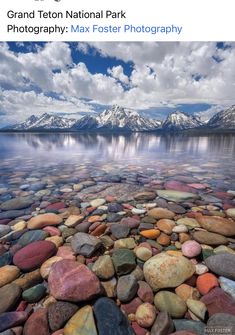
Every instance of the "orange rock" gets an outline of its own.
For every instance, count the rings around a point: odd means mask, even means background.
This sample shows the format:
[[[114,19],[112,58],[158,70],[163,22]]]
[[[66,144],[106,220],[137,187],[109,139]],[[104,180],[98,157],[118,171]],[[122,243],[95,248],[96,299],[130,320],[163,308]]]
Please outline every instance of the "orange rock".
[[[190,286],[186,284],[182,284],[175,289],[175,293],[182,299],[185,301],[188,299],[192,299],[197,300],[200,298],[200,295],[197,289]]]
[[[168,250],[165,252],[169,255],[179,257],[183,256],[182,252],[177,250]]]
[[[102,217],[98,215],[93,215],[95,216],[92,216],[88,218],[88,222],[91,223],[103,221],[103,218]]]
[[[167,234],[163,233],[162,232],[158,238],[157,237],[157,242],[162,245],[164,246],[168,246],[169,245],[171,240],[170,239],[170,238]]]
[[[219,286],[219,284],[218,280],[215,275],[214,275],[210,273],[206,273],[201,275],[197,278],[196,285],[196,286],[200,293],[203,295],[207,294],[210,290],[218,286]]]
[[[140,236],[141,235],[147,238],[151,239],[155,239],[160,235],[160,231],[156,229],[148,229],[150,230],[145,230],[140,232]]]
[[[184,233],[179,233],[179,239],[180,243],[183,243],[191,239],[192,238],[188,235],[190,234]]]
[[[157,223],[157,225],[158,229],[166,234],[171,234],[172,232],[173,227],[174,229],[175,223],[173,220],[168,219],[160,219]]]

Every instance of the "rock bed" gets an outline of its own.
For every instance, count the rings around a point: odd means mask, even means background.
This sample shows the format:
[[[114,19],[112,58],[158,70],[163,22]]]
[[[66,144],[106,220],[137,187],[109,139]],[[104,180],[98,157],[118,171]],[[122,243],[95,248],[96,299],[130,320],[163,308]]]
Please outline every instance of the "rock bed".
[[[79,166],[79,178],[70,170],[51,170],[51,174],[39,172],[31,173],[27,171],[9,173],[7,166],[1,177],[0,194],[0,334],[9,335],[110,335],[132,335],[202,334],[218,330],[231,332],[235,330],[235,192],[228,180],[223,180],[219,174],[212,180],[210,175],[198,168],[188,168],[187,174],[166,170],[160,176],[152,169],[130,166],[119,173],[109,172],[107,167],[91,171],[84,166]]]

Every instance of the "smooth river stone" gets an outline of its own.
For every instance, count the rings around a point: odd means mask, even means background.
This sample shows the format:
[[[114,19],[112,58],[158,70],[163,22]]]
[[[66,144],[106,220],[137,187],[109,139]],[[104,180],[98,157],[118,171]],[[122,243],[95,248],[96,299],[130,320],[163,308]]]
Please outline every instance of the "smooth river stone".
[[[115,303],[114,301],[108,298],[104,297],[97,300],[94,306],[94,312],[97,324],[98,332],[99,335],[135,335],[134,331],[129,324],[128,320]]]
[[[235,328],[235,316],[230,314],[222,313],[216,313],[210,317],[207,323],[207,327],[210,328],[214,329],[217,328],[228,329],[232,327],[234,330]]]
[[[96,275],[91,271],[86,266],[75,261],[69,260],[62,260],[54,264],[50,272],[48,280],[49,288],[51,295],[55,297],[56,299],[74,302],[85,301],[91,299],[100,293],[101,291],[100,283]]]
[[[20,298],[22,290],[21,289],[19,286],[13,283],[9,284],[8,284],[0,288],[0,314],[4,312],[10,311],[17,303],[19,298]]]
[[[182,299],[174,293],[167,291],[160,291],[155,295],[154,299],[154,303],[157,309],[161,311],[162,312],[168,312],[171,317],[175,318],[179,318],[183,317],[187,310],[187,306],[183,299]]]
[[[160,208],[161,207],[157,208],[154,208],[148,211],[147,215],[155,219],[172,219],[175,215],[175,213],[165,208]]]
[[[36,311],[29,317],[24,326],[23,335],[50,335],[49,327],[48,323],[47,314],[47,309],[43,308]]]
[[[92,307],[88,305],[83,307],[75,314],[72,317],[65,326],[64,331],[64,335],[97,335],[97,332],[94,318],[92,308]]]
[[[102,246],[102,243],[99,239],[95,237],[85,233],[79,232],[72,237],[71,244],[73,251],[77,254],[84,255],[82,256],[88,257],[92,256],[93,253]]]
[[[59,301],[49,305],[48,310],[48,317],[50,329],[53,331],[56,331],[62,328],[69,319],[77,312],[78,308],[79,307],[72,303]]]
[[[195,266],[186,258],[182,256],[177,257],[169,255],[163,252],[149,259],[144,265],[144,275],[147,282],[152,288],[155,291],[162,288],[172,287],[173,288],[178,286],[193,275],[195,271]]]
[[[63,258],[58,256],[54,256],[50,258],[45,261],[42,265],[40,269],[40,273],[42,277],[42,278],[47,279],[51,270],[52,265],[57,262],[63,259]]]
[[[104,256],[100,256],[95,262],[92,268],[92,270],[100,279],[104,279],[104,280],[112,278],[114,276],[115,272],[114,266],[111,257],[108,255],[102,255]]]
[[[180,331],[187,331],[187,333],[188,335],[192,333],[199,335],[205,335],[205,325],[203,322],[199,321],[190,320],[182,319],[176,319],[174,320],[173,321],[174,325],[177,332],[177,333]],[[186,335],[185,332],[184,335]]]
[[[196,193],[196,190],[193,188],[189,186],[184,183],[178,181],[172,180],[171,180],[164,183],[164,187],[165,189],[174,190],[182,192]]]
[[[58,215],[53,213],[49,213],[47,214],[41,214],[34,217],[29,220],[27,224],[28,229],[39,229],[47,226],[54,225],[59,225],[64,220]]]
[[[224,245],[228,244],[228,241],[226,237],[225,236],[214,233],[213,233],[206,231],[196,231],[195,233],[194,231],[193,237],[196,241],[202,244],[211,245],[211,246]]]
[[[182,244],[182,248],[181,248],[183,255],[189,258],[192,258],[198,256],[201,252],[201,245],[197,242],[193,240],[188,240],[190,241],[187,241]]]
[[[27,208],[33,204],[34,202],[32,199],[32,197],[17,197],[4,202],[0,207],[0,209],[4,211],[13,210],[18,210]]]
[[[11,228],[9,226],[0,224],[0,238],[8,234],[11,230]]]
[[[235,299],[235,281],[232,280],[224,277],[223,276],[219,277],[219,279],[220,287],[227,293]]]
[[[126,249],[114,249],[112,257],[113,265],[114,263],[115,270],[118,275],[122,275],[130,273],[131,271],[135,269],[136,265],[135,256],[132,250]]]
[[[223,254],[219,254],[208,257],[205,261],[206,265],[210,270],[218,275],[223,276],[230,279],[235,280],[235,255],[229,253],[225,253]]]
[[[169,201],[180,202],[190,200],[194,200],[199,198],[199,196],[193,193],[189,192],[182,192],[174,190],[157,190],[157,192],[158,196],[165,199]]]
[[[21,312],[10,312],[4,313],[0,315],[0,330],[1,334],[5,334],[2,332],[10,328],[21,325],[22,324],[25,322],[28,316],[28,313],[23,311],[19,311]]]
[[[130,275],[121,276],[118,280],[117,289],[117,296],[120,301],[124,303],[128,302],[135,297],[136,294],[138,289],[138,285],[137,280],[134,276],[130,274]]]
[[[197,217],[197,221],[198,221],[202,228],[206,229],[208,231],[220,234],[226,236],[234,236],[235,234],[235,222],[232,220],[216,216],[206,216],[198,215]]]
[[[19,276],[20,272],[19,268],[15,266],[11,265],[6,265],[2,267],[0,267],[0,287],[1,287],[11,282],[17,278]]]
[[[208,294],[204,295],[201,299],[201,300],[206,306],[210,317],[211,315],[218,313],[226,313],[230,314],[235,315],[235,300],[222,289],[218,287],[212,289]]]
[[[24,291],[22,295],[23,300],[24,300],[30,303],[34,303],[37,302],[45,296],[46,292],[46,288],[43,284],[39,284],[35,286]]]
[[[24,247],[29,244],[36,241],[40,241],[45,239],[48,235],[48,233],[44,231],[40,230],[31,230],[33,231],[28,231],[26,232],[19,238],[18,243],[20,245],[23,247]]]
[[[22,270],[27,272],[36,269],[42,265],[47,259],[51,257],[56,253],[57,249],[54,243],[53,243],[49,241],[37,241],[30,244],[29,244],[23,248],[16,252],[16,253],[13,258],[13,263],[17,266]]]
[[[151,329],[151,335],[166,335],[171,334],[174,330],[174,326],[173,322],[171,318],[167,312],[159,312],[155,321]]]

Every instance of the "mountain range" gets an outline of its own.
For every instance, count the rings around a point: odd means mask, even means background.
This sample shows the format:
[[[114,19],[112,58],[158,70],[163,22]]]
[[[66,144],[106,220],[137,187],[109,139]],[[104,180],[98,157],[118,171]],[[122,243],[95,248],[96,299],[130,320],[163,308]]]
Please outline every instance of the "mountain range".
[[[141,116],[138,112],[126,109],[117,105],[115,105],[96,116],[86,115],[79,119],[71,119],[45,113],[38,117],[34,115],[30,116],[27,120],[22,123],[6,127],[1,130],[30,131],[41,131],[50,130],[54,131],[58,130],[75,131],[100,131],[104,130],[111,131],[128,131],[132,132],[141,131],[178,131],[190,129],[230,129],[228,130],[235,129],[235,105],[214,115],[207,123],[203,123],[200,119],[195,116],[179,111],[171,112],[163,122],[155,119],[151,119]]]

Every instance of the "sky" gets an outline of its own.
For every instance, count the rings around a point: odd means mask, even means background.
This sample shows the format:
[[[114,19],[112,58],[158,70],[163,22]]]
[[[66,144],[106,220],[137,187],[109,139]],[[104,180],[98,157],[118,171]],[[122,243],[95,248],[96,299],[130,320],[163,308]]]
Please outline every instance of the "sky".
[[[71,118],[79,118],[90,113],[95,115],[114,104],[138,111],[145,116],[163,120],[169,112],[179,110],[199,116],[202,120],[206,120],[219,111],[235,104],[235,43],[223,42],[97,42],[90,43],[78,42],[69,43],[61,42],[36,43],[30,42],[23,42],[12,43],[0,42],[0,127],[21,122],[33,114],[39,116],[45,112]]]

